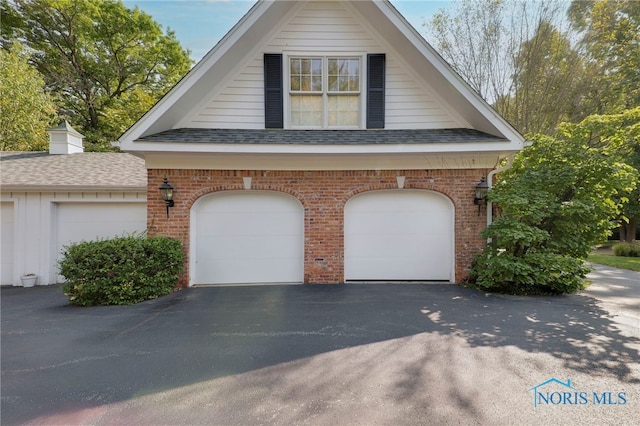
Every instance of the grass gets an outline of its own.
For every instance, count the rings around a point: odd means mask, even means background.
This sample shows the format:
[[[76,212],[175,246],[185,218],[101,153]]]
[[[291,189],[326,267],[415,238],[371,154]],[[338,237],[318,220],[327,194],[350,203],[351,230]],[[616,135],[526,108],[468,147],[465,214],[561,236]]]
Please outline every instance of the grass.
[[[611,244],[607,244],[598,247],[598,248],[588,256],[588,261],[595,263],[613,267],[636,271],[640,271],[640,258],[636,257],[625,257],[615,256],[611,248]]]

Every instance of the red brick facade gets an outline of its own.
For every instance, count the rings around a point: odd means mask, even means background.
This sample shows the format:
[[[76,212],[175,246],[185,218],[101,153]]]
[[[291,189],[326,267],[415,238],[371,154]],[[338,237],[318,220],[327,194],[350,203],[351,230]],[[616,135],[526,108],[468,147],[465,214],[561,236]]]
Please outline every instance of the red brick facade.
[[[204,195],[219,191],[244,190],[243,177],[252,177],[251,190],[279,191],[292,195],[300,201],[305,211],[304,226],[305,245],[304,264],[304,283],[340,283],[344,281],[344,208],[347,201],[354,195],[368,191],[398,188],[396,176],[406,176],[404,189],[422,189],[440,192],[450,198],[455,207],[455,278],[458,283],[467,276],[474,255],[481,251],[486,242],[479,235],[486,225],[486,213],[484,207],[478,215],[478,206],[473,204],[474,188],[482,176],[486,176],[488,170],[479,169],[451,170],[362,171],[238,171],[216,170],[172,170],[150,169],[148,173],[148,224],[150,233],[171,236],[181,240],[187,257],[180,285],[187,286],[189,281],[190,211],[195,201]],[[175,190],[175,205],[170,211],[170,218],[166,218],[166,209],[158,190],[165,175]]]

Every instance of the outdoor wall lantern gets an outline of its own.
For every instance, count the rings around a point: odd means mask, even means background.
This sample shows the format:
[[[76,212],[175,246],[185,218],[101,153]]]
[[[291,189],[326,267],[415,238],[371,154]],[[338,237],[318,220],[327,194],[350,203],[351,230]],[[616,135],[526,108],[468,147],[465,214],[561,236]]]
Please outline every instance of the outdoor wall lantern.
[[[485,177],[482,177],[480,181],[475,187],[474,205],[478,205],[478,215],[480,215],[481,207],[484,204],[486,204],[486,200],[489,187],[488,183],[486,181]]]
[[[167,218],[169,218],[169,208],[174,206],[173,195],[174,188],[169,184],[167,179],[165,176],[163,182],[159,189],[161,196],[165,203],[167,211]]]

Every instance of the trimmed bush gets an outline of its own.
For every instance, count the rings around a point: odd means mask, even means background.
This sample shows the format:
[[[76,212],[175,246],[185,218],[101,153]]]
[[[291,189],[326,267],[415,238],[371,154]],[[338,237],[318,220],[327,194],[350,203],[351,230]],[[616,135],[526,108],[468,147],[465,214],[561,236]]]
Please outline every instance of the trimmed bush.
[[[613,251],[616,256],[627,257],[640,257],[640,243],[636,242],[630,243],[625,242],[621,243],[613,245]]]
[[[582,260],[571,257],[549,252],[531,252],[518,256],[506,251],[497,253],[489,248],[475,259],[471,274],[470,286],[479,289],[493,292],[520,295],[547,295],[573,293],[584,288],[584,279],[589,270]]]
[[[159,236],[149,238],[144,235],[130,235],[111,239],[77,243],[66,247],[60,264],[60,272],[67,280],[63,288],[64,293],[69,297],[70,303],[85,306],[108,305],[128,305],[155,298],[171,293],[176,284],[183,267],[184,255],[180,241],[171,238]]]

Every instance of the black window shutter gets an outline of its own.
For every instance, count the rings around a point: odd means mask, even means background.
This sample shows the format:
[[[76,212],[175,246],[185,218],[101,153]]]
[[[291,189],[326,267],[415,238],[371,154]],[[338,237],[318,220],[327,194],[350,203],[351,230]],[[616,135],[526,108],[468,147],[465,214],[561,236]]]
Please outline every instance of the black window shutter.
[[[380,129],[384,128],[385,124],[385,63],[386,59],[385,54],[368,54],[367,59],[368,78],[367,81],[367,117],[366,122],[367,128]]]
[[[282,63],[283,61],[282,54],[264,54],[264,75],[265,97],[264,101],[265,107],[265,128],[283,128],[283,80]]]

